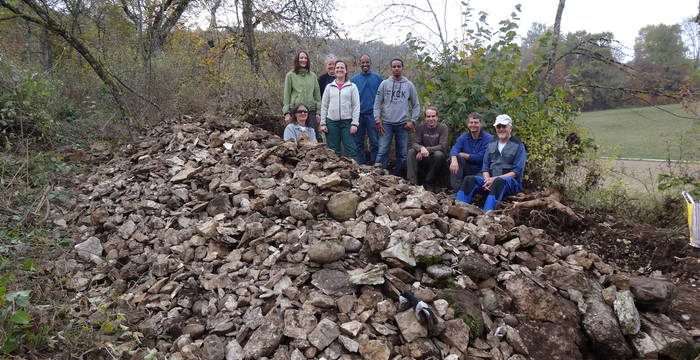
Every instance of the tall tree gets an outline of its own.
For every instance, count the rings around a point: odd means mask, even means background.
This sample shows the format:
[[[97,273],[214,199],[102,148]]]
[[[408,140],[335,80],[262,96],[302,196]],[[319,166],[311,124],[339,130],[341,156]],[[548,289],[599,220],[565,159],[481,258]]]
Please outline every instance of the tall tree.
[[[687,50],[683,42],[681,26],[678,24],[670,25],[660,24],[658,25],[649,25],[640,29],[634,45],[635,61],[645,60],[655,65],[667,68],[681,68],[687,66],[687,62],[684,56]]]
[[[122,91],[118,84],[119,80],[115,78],[99,58],[93,54],[89,47],[76,32],[74,18],[58,11],[59,10],[74,11],[75,3],[62,2],[64,3],[49,2],[45,0],[0,0],[0,6],[28,22],[33,23],[64,39],[69,45],[79,53],[108,88],[121,114],[122,118],[131,124],[131,117],[127,107],[123,100]]]
[[[333,18],[334,4],[333,0],[308,0],[304,1],[290,0],[235,0],[233,9],[236,20],[234,24],[222,26],[227,29],[234,37],[228,41],[228,45],[241,46],[255,73],[259,73],[260,69],[259,50],[257,46],[256,31],[260,28],[278,31],[291,31],[297,33],[303,38],[323,38],[334,35],[338,37],[337,26]]]
[[[119,0],[119,3],[128,19],[135,25],[137,36],[142,37],[145,33],[145,38],[142,38],[142,44],[145,58],[148,59],[155,54],[162,52],[166,39],[180,19],[192,0],[157,0],[153,1],[131,0]]]
[[[554,22],[552,38],[551,37],[550,53],[548,59],[548,63],[541,82],[539,87],[541,91],[543,91],[551,76],[552,71],[554,68],[555,60],[560,33],[561,20],[563,12],[565,5],[565,0],[559,0],[559,2]]]

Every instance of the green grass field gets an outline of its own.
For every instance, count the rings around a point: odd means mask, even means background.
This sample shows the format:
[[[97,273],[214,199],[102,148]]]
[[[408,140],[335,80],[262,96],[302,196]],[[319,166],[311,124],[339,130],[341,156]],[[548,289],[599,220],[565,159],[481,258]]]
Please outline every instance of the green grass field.
[[[575,123],[588,131],[588,135],[598,146],[598,156],[605,156],[615,155],[620,158],[649,159],[666,159],[670,154],[670,159],[700,160],[700,119],[687,119],[681,117],[695,117],[687,112],[678,104],[661,106],[662,110],[655,107],[645,107],[587,112],[575,119]],[[679,115],[675,116],[667,112]]]

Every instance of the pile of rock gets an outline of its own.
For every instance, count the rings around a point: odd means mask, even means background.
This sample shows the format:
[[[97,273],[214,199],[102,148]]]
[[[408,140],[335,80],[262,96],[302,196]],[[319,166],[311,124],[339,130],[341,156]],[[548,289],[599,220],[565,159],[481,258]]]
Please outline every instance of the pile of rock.
[[[693,334],[663,314],[676,294],[674,284],[663,280],[625,276],[593,254],[575,247],[561,246],[542,230],[515,224],[508,216],[484,214],[476,207],[458,203],[450,196],[427,192],[377,168],[361,167],[348,158],[339,158],[323,145],[287,142],[235,119],[215,119],[164,124],[151,130],[141,142],[123,147],[112,160],[77,178],[76,211],[65,220],[76,225],[75,251],[56,263],[57,274],[71,276],[68,286],[76,291],[76,299],[89,299],[93,310],[88,319],[103,332],[112,354],[145,356],[151,348],[171,359],[400,359],[581,359],[595,354],[607,358],[684,358],[694,347]],[[412,309],[399,310],[398,293],[408,289],[432,308],[440,323],[430,331],[418,321]],[[107,321],[116,322],[117,334],[100,326]]]

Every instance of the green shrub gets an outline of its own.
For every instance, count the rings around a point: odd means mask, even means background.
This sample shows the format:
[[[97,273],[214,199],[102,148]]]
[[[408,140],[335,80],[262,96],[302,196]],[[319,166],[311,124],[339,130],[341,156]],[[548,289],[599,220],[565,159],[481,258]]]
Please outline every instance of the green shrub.
[[[442,121],[450,127],[451,141],[467,130],[466,126],[468,114],[474,111],[481,113],[486,121],[484,130],[494,132],[491,125],[498,114],[509,114],[514,120],[513,134],[525,143],[528,153],[525,180],[538,186],[546,186],[553,183],[567,164],[576,162],[581,153],[580,130],[572,121],[576,111],[568,102],[573,93],[559,86],[543,92],[538,89],[544,64],[544,56],[522,69],[520,63],[520,48],[515,42],[517,24],[513,21],[517,18],[514,12],[512,20],[500,21],[501,26],[495,34],[484,30],[471,31],[467,42],[452,47],[436,59],[415,39],[410,40],[412,47],[418,54],[418,67],[420,74],[415,80],[423,104],[434,104],[440,111]],[[479,29],[488,28],[483,16]],[[497,40],[487,46],[488,40]]]

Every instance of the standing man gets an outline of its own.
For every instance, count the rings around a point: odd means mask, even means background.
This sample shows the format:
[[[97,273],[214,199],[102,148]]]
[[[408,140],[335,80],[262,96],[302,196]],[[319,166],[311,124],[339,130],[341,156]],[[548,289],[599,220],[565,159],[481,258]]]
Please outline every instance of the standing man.
[[[457,191],[460,187],[465,176],[470,175],[476,175],[480,173],[482,167],[483,159],[485,153],[488,145],[493,139],[491,134],[482,131],[482,123],[483,119],[482,115],[477,112],[469,113],[467,126],[469,131],[461,135],[451,149],[449,155],[451,159],[450,164],[450,186]]]
[[[325,90],[326,86],[335,80],[334,70],[335,68],[336,56],[332,54],[328,54],[326,57],[326,65],[327,73],[322,75],[318,77],[318,82],[320,90],[321,98]]]
[[[355,140],[358,164],[363,165],[367,163],[364,144],[365,132],[369,138],[370,152],[369,164],[374,164],[377,156],[378,146],[378,139],[377,128],[374,122],[374,115],[373,111],[375,99],[379,86],[383,80],[379,74],[370,71],[371,65],[371,60],[369,55],[365,54],[360,57],[360,64],[361,72],[351,78],[351,82],[358,87],[360,99],[360,117],[358,130],[355,136]]]
[[[394,175],[401,176],[403,167],[406,157],[408,138],[408,132],[414,128],[420,112],[420,106],[416,89],[412,82],[402,76],[403,68],[403,60],[396,58],[391,61],[391,68],[392,76],[381,82],[376,95],[373,112],[379,137],[379,147],[376,162],[380,164],[383,169],[387,169],[392,138],[396,138],[395,144],[396,160],[394,171]],[[409,103],[412,108],[411,115],[409,119]]]
[[[497,202],[502,200],[503,196],[515,194],[522,190],[522,178],[526,160],[526,150],[523,143],[511,134],[512,130],[512,120],[507,114],[498,115],[494,124],[498,139],[489,143],[482,167],[482,176],[475,176],[471,175],[464,178],[460,189],[457,194],[456,199],[467,203],[471,201],[473,194],[477,192],[485,192],[487,195],[483,211],[496,210]]]
[[[417,184],[418,167],[427,170],[424,183],[425,189],[429,191],[435,191],[435,176],[441,167],[445,165],[446,156],[445,151],[448,139],[448,129],[446,125],[438,122],[438,113],[436,107],[427,107],[425,111],[425,121],[421,124],[417,126],[416,131],[411,147],[408,151],[407,164],[407,177],[410,184]]]

